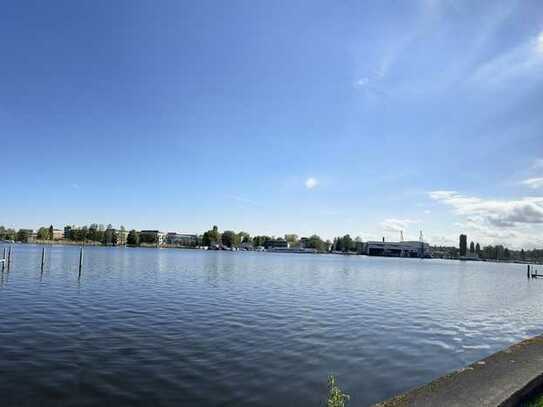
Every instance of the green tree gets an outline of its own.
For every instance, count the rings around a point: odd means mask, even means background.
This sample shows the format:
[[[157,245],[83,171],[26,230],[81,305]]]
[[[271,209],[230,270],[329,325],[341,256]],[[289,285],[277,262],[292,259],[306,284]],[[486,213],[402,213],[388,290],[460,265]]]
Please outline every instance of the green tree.
[[[20,242],[26,242],[30,238],[29,231],[25,229],[19,229],[19,230],[16,235],[16,240]]]
[[[265,246],[265,244],[268,240],[272,240],[270,236],[260,235],[262,236],[257,236],[253,237],[253,245],[256,247]]]
[[[111,224],[110,224],[106,230],[105,229],[102,243],[105,245],[116,245],[117,238],[116,233]]]
[[[139,235],[137,231],[135,230],[130,230],[128,234],[126,243],[131,246],[138,246],[139,244]]]
[[[475,247],[475,251],[478,256],[481,256],[481,248],[479,243],[477,243]]]
[[[288,242],[290,247],[294,247],[298,245],[299,244],[299,240],[298,235],[294,234],[285,234],[284,239]]]
[[[335,241],[333,248],[334,251],[336,251],[340,252],[344,250],[343,238],[341,237],[336,237],[334,241]]]
[[[86,226],[82,226],[84,227],[74,229],[73,232],[73,240],[83,242],[87,240],[88,229]]]
[[[210,246],[214,244],[220,244],[221,242],[221,235],[216,225],[214,225],[212,229],[204,233],[202,240],[202,244],[205,246]]]
[[[346,251],[352,251],[354,248],[354,244],[352,239],[348,233],[347,235],[343,236],[343,250]]]
[[[117,245],[119,242],[119,235],[115,229],[113,229],[111,235],[111,242],[113,246],[117,246]]]
[[[470,248],[469,250],[471,254],[474,254],[475,252],[475,246],[473,241],[471,241],[470,244]]]
[[[49,237],[49,233],[48,229],[44,227],[40,227],[38,230],[37,235],[37,239],[42,240],[47,240]]]
[[[48,232],[48,240],[53,240],[54,238],[54,230],[53,225],[50,225]]]
[[[88,232],[87,239],[93,241],[97,241],[97,235],[98,225],[96,224],[91,224],[88,229]]]
[[[312,235],[307,239],[306,243],[306,247],[315,249],[318,251],[325,251],[326,249],[326,243],[317,235]]]
[[[4,230],[4,239],[7,240],[15,240],[16,238],[16,232],[14,229],[10,228]]]
[[[223,246],[224,245],[228,247],[234,247],[239,246],[239,241],[235,232],[228,230],[223,232],[221,238]]]
[[[240,244],[245,243],[249,243],[252,241],[251,236],[247,233],[242,231],[238,233],[238,239]]]

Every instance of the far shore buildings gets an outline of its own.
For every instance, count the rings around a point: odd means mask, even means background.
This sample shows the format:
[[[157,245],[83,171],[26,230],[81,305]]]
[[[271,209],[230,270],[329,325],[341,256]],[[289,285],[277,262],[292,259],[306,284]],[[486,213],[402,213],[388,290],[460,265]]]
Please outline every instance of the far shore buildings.
[[[53,240],[62,240],[64,237],[64,231],[59,229],[53,229]]]
[[[289,242],[283,239],[270,239],[265,242],[264,247],[269,250],[269,249],[284,248],[288,248],[290,247]]]
[[[33,229],[20,229],[18,232],[18,239],[27,243],[31,243],[35,240],[37,235],[34,231]]]
[[[369,241],[364,244],[363,253],[370,256],[379,256],[402,257],[431,257],[430,244],[419,241],[389,242],[381,241]]]
[[[166,235],[162,232],[158,230],[141,230],[139,233],[140,242],[143,243],[153,243],[159,245],[161,245],[165,243],[165,239]]]
[[[192,234],[188,234],[172,232],[168,232],[165,237],[165,243],[171,245],[182,247],[194,247],[198,245],[199,240],[198,235]]]

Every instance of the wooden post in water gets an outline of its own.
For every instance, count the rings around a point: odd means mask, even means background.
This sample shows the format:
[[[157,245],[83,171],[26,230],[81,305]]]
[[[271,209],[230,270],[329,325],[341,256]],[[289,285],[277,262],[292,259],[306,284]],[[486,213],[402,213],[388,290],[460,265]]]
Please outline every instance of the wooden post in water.
[[[527,268],[527,277],[529,280],[530,276],[530,266],[528,263]]]
[[[45,247],[42,248],[41,263],[41,271],[43,271],[45,260]]]
[[[3,254],[2,269],[2,273],[4,270],[6,259],[6,249],[4,246],[3,250]]]
[[[82,267],[83,257],[83,245],[80,250],[79,267],[79,271],[78,278],[82,277],[81,276]]]
[[[8,272],[10,267],[11,261],[11,257],[12,247],[10,244],[8,252],[8,258],[7,260]]]

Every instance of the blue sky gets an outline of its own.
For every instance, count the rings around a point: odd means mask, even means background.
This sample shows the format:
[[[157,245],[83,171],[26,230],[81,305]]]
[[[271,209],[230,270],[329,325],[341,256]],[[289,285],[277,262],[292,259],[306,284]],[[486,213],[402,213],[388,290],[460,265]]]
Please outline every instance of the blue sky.
[[[399,238],[399,230],[415,240],[421,228],[430,243],[456,243],[460,231],[483,243],[504,243],[515,247],[543,245],[543,8],[539,1],[371,1],[260,1],[92,1],[17,1],[0,4],[0,139],[3,167],[0,224],[18,227],[97,223],[198,233],[217,223],[221,229],[245,230],[253,234],[316,233],[327,238],[346,233],[364,238]]]

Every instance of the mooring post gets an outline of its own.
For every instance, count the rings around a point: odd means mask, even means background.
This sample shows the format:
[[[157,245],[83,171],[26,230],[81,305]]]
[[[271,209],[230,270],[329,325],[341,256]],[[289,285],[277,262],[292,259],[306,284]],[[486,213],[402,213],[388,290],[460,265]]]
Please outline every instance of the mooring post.
[[[8,270],[9,270],[11,262],[11,257],[12,247],[10,244],[8,251],[8,261],[7,259]]]
[[[79,267],[79,271],[78,278],[82,277],[81,276],[82,267],[83,255],[83,245],[80,250]]]
[[[43,271],[45,260],[45,247],[42,247],[41,264],[41,270]]]
[[[2,273],[4,270],[6,259],[6,249],[4,246],[3,250],[3,254],[2,269]]]
[[[527,276],[529,280],[530,277],[530,266],[528,263],[527,268]]]

